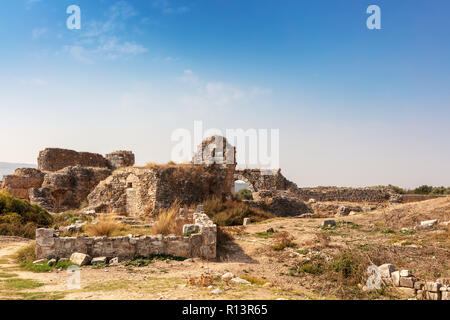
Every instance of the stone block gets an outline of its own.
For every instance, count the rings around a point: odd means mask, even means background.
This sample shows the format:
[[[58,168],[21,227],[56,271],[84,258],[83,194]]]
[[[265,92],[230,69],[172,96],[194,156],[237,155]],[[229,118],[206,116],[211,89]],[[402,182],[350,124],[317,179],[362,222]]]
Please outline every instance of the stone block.
[[[442,285],[440,283],[436,282],[426,282],[425,286],[425,290],[431,292],[439,292]]]
[[[410,288],[414,288],[414,279],[411,277],[400,277],[399,283],[400,285],[398,286],[403,287]]]
[[[391,273],[395,271],[395,267],[391,264],[382,264],[384,265],[380,265],[378,268],[380,275],[383,278],[391,278]]]
[[[395,271],[391,273],[391,277],[393,281],[393,285],[397,287],[401,286],[400,285],[400,271]]]
[[[412,276],[411,272],[408,270],[401,270],[400,272],[400,276],[403,277],[408,277]]]
[[[79,266],[81,266],[89,264],[91,260],[91,258],[89,255],[81,253],[73,253],[70,258],[70,261]]]

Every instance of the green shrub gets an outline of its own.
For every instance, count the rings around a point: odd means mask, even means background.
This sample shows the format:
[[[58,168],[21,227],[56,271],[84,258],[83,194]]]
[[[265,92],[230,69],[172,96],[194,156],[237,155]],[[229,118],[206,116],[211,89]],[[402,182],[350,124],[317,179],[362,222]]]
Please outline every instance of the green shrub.
[[[423,185],[413,190],[414,194],[428,195],[429,194],[433,191],[433,186]]]
[[[349,278],[355,276],[359,269],[358,266],[359,262],[355,260],[355,258],[350,251],[345,251],[340,255],[333,261],[332,266],[335,272],[337,272],[341,277],[345,278]]]
[[[242,189],[235,193],[235,197],[239,200],[253,200],[253,197],[251,191],[247,189]]]
[[[44,209],[36,205],[32,205],[27,201],[15,198],[4,192],[0,192],[0,235],[12,236],[16,236],[34,239],[35,237],[35,228],[51,226],[53,220],[51,215]]]

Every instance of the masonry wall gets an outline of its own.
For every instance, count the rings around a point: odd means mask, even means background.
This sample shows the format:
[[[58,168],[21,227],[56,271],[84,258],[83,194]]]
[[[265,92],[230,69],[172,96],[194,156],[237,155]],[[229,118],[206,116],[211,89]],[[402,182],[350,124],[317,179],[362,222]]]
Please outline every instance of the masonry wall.
[[[55,148],[47,148],[39,153],[38,160],[38,169],[42,171],[49,171],[54,172],[70,166],[93,167],[108,168],[108,162],[106,158],[99,154],[93,153],[83,152],[79,152],[72,150],[63,149]]]
[[[52,229],[36,229],[36,255],[37,259],[60,258],[70,258],[71,255],[76,252],[87,254],[92,257],[104,257],[111,258],[118,257],[122,259],[131,259],[138,256],[148,256],[152,254],[164,254],[188,258],[193,257],[198,257],[206,259],[216,259],[217,232],[217,227],[208,217],[201,209],[194,213],[194,223],[191,225],[186,225],[184,229],[196,230],[198,232],[185,236],[165,236],[161,235],[149,236],[99,237],[59,237],[58,232]]]
[[[132,216],[141,215],[145,213],[155,213],[162,208],[169,208],[177,199],[183,205],[192,205],[213,197],[222,198],[231,197],[234,184],[233,178],[234,166],[208,165],[198,165],[160,166],[156,165],[149,168],[125,168],[114,171],[112,175],[98,185],[88,197],[89,208],[98,212],[122,214]]]
[[[259,192],[265,190],[275,191],[276,190],[297,190],[297,185],[287,179],[281,174],[281,170],[270,171],[266,170],[256,169],[247,169],[245,170],[236,170],[234,174],[234,180],[241,180],[245,182],[249,187],[252,192]]]
[[[310,199],[314,199],[317,201],[332,201],[355,202],[374,202],[378,203],[387,201],[400,200],[401,196],[395,193],[392,189],[387,187],[383,188],[350,188],[328,187],[318,187],[316,188],[298,188],[297,195],[301,200],[306,201]]]

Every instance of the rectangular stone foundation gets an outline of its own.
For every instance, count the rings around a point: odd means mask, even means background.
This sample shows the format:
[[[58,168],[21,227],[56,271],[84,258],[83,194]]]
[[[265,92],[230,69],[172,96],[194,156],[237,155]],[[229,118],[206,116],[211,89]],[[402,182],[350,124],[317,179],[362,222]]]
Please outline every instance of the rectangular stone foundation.
[[[70,258],[71,255],[76,252],[87,254],[92,257],[104,257],[111,258],[118,257],[121,259],[131,259],[138,256],[148,256],[154,254],[163,254],[181,257],[190,258],[197,257],[207,259],[216,259],[217,231],[217,227],[202,210],[194,213],[194,224],[195,228],[199,232],[185,236],[165,236],[161,235],[149,236],[93,237],[82,236],[76,237],[59,237],[55,230],[42,228],[36,230],[36,259],[64,258]]]

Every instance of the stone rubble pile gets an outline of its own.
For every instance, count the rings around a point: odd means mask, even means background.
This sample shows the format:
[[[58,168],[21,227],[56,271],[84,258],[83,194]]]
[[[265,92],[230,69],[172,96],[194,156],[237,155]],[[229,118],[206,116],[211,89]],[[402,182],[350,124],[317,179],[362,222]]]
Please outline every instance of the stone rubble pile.
[[[392,264],[384,264],[378,267],[381,278],[385,285],[390,285],[398,288],[408,295],[413,296],[418,300],[450,300],[450,278],[441,278],[434,281],[423,282],[418,279],[408,270],[398,270],[397,272]]]

